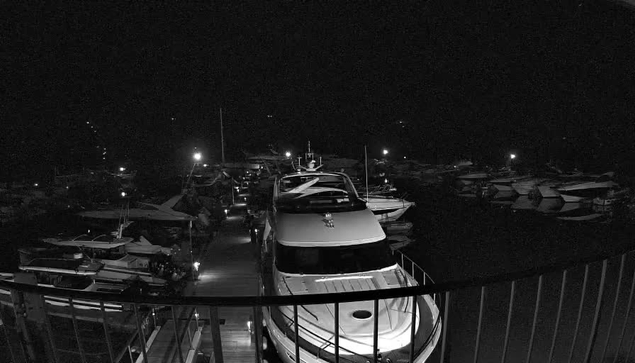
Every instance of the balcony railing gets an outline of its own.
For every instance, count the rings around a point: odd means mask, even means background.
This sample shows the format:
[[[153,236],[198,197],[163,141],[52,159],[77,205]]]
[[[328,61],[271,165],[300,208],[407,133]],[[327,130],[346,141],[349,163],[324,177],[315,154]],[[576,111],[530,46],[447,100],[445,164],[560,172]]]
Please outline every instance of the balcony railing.
[[[400,264],[420,282],[419,286],[396,289],[329,294],[283,296],[167,297],[135,296],[72,291],[0,281],[0,289],[5,291],[0,307],[1,326],[0,355],[14,362],[48,361],[58,363],[81,362],[153,362],[152,349],[164,349],[174,362],[193,362],[197,352],[209,352],[205,360],[215,362],[231,361],[223,344],[222,321],[219,317],[219,309],[226,313],[235,308],[252,316],[251,323],[247,328],[254,333],[250,345],[256,362],[263,359],[261,327],[261,307],[287,305],[293,307],[293,316],[288,317],[297,342],[299,334],[298,309],[310,304],[334,304],[336,313],[343,302],[372,301],[376,310],[380,300],[389,298],[431,296],[440,308],[442,320],[440,338],[428,362],[630,362],[635,341],[635,315],[632,311],[635,281],[635,253],[627,251],[616,255],[605,256],[518,272],[457,282],[434,283],[421,267],[407,257],[397,253]],[[172,344],[158,343],[153,337],[157,326],[173,324]],[[346,352],[340,350],[338,333],[334,338],[334,361],[346,362]],[[105,303],[119,303],[126,307],[122,312],[106,311]],[[97,302],[97,308],[79,309],[76,300]],[[49,296],[67,299],[67,304],[51,305]],[[301,353],[297,343],[294,351],[288,354],[292,360]],[[377,348],[377,319],[374,319],[374,344]],[[335,318],[334,330],[338,332],[339,318]],[[373,356],[369,361],[380,362],[381,357]],[[410,362],[417,353],[411,349]]]

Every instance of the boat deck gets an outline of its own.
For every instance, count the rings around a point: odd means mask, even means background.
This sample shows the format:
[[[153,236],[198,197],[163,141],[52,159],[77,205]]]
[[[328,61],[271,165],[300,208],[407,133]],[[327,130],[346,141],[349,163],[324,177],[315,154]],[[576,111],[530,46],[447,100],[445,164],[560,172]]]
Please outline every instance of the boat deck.
[[[242,223],[244,210],[244,206],[236,205],[230,210],[228,218],[223,223],[219,231],[203,248],[198,259],[200,263],[198,279],[190,283],[185,291],[185,295],[208,296],[253,296],[258,294],[258,277],[255,252],[248,231]],[[248,329],[248,323],[253,317],[253,308],[230,308],[220,307],[218,313],[224,362],[231,363],[255,361],[255,340]],[[177,330],[182,337],[181,352],[184,362],[190,349],[195,349],[206,356],[213,355],[213,346],[209,307],[200,307],[196,309],[198,319],[187,320],[193,313],[191,308],[175,311],[178,321]],[[172,319],[168,319],[157,335],[148,352],[148,363],[165,363],[180,362],[175,342],[174,324]],[[201,329],[200,342],[196,338],[196,329]]]

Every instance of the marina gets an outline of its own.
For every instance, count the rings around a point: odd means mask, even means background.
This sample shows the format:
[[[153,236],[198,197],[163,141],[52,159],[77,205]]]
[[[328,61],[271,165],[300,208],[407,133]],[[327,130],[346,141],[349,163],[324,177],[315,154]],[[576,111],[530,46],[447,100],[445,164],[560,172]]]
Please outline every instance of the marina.
[[[510,363],[635,363],[635,129],[634,124],[635,0],[577,2],[429,2],[396,3],[120,3],[13,4],[6,7],[0,147],[0,363]]]

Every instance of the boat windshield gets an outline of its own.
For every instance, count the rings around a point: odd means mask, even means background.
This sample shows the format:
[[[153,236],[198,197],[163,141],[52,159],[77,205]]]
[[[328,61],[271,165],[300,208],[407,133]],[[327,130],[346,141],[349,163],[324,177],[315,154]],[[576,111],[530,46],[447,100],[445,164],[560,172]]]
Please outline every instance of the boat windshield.
[[[323,210],[336,211],[349,211],[362,210],[366,207],[365,203],[358,198],[354,188],[348,179],[344,176],[336,174],[309,174],[305,175],[295,175],[282,178],[279,183],[279,194],[276,205],[282,211],[289,213],[318,212]]]
[[[314,274],[332,274],[353,273],[376,270],[392,266],[396,262],[386,241],[350,246],[326,247],[297,247],[287,246],[277,243],[275,247],[276,266],[279,271],[287,273]]]

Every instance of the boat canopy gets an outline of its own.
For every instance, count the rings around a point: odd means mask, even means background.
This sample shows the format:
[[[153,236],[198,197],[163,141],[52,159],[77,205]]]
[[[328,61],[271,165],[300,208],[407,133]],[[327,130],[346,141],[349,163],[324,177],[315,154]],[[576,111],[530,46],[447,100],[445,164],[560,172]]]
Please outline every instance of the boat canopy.
[[[384,240],[386,236],[373,213],[365,208],[361,210],[343,212],[321,213],[288,213],[280,212],[276,213],[276,238],[279,243],[287,246],[308,247],[328,247],[364,244]]]

